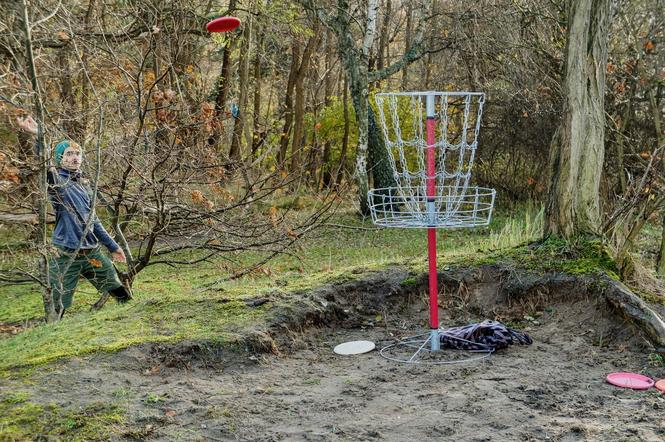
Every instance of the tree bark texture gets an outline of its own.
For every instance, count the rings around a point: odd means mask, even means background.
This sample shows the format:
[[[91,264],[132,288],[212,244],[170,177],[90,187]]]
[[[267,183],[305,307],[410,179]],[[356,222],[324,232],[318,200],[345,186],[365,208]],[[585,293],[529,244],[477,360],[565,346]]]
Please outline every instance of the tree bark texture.
[[[222,128],[221,120],[223,117],[230,88],[231,62],[231,54],[235,40],[234,38],[229,38],[222,49],[222,64],[220,70],[220,74],[217,81],[215,104],[215,115],[214,117],[215,123],[213,127],[213,133],[208,140],[209,144],[215,146],[217,145],[221,136]],[[231,11],[235,10],[237,4],[237,0],[230,0],[228,10]]]
[[[407,17],[406,20],[405,41],[405,45],[404,52],[406,53],[410,50],[412,37],[412,26],[413,6],[412,2],[408,2],[407,7],[406,13]],[[402,69],[402,73],[401,84],[402,90],[406,91],[408,86],[408,65]]]
[[[334,61],[334,47],[332,43],[333,38],[331,30],[327,30],[326,34],[325,43],[326,52],[325,59],[325,68],[326,72],[324,94],[324,105],[329,106],[331,102],[331,98],[333,94],[333,81],[332,68]],[[332,168],[331,159],[332,144],[329,140],[324,143],[322,156],[321,175],[319,180],[324,188],[329,188],[332,184],[332,179],[333,177],[331,172]]]
[[[662,112],[663,107],[658,99],[656,91],[653,88],[649,93],[650,106],[653,114],[654,121],[655,137],[659,148],[665,149],[665,133],[663,132],[662,119]],[[661,241],[659,251],[657,258],[656,269],[657,274],[661,275],[665,275],[665,207],[661,207],[662,217],[662,224]],[[662,160],[662,169],[665,174],[665,155],[661,154]]]
[[[396,183],[392,167],[389,158],[390,154],[387,149],[382,134],[381,130],[377,125],[375,114],[371,106],[368,109],[368,147],[370,170],[374,188],[381,188],[396,187]]]
[[[291,171],[295,171],[302,167],[301,162],[301,153],[304,143],[304,125],[305,103],[305,90],[304,83],[313,53],[317,48],[319,44],[321,34],[317,23],[314,31],[315,33],[308,41],[303,51],[299,66],[296,74],[294,88],[295,93],[294,112],[294,122],[292,142],[291,167]]]
[[[30,22],[27,1],[22,0],[22,21],[25,38],[26,54],[26,62],[34,96],[34,106],[38,124],[37,144],[38,148],[34,153],[39,162],[39,172],[37,185],[38,191],[36,201],[38,216],[37,238],[40,258],[39,262],[40,278],[43,285],[42,296],[47,322],[57,322],[60,314],[56,313],[50,280],[48,261],[47,209],[46,208],[48,193],[47,173],[48,169],[49,153],[44,137],[43,125],[44,117],[44,112],[35,64],[33,52]]]
[[[234,121],[234,125],[229,154],[231,161],[240,161],[243,156],[243,134],[246,121],[249,114],[247,111],[248,107],[248,95],[249,65],[252,34],[252,16],[250,15],[248,21],[243,30],[243,37],[239,60],[239,67],[240,71],[239,80],[239,90],[238,111],[237,116]]]
[[[262,68],[261,59],[265,34],[265,30],[261,29],[258,34],[256,48],[257,48],[254,61],[253,72],[254,80],[255,84],[253,101],[252,134],[252,142],[251,147],[252,159],[255,158],[258,150],[265,140],[265,135],[260,126],[261,99],[262,85]]]
[[[339,188],[346,171],[346,161],[350,135],[350,119],[348,101],[348,80],[345,75],[343,83],[343,105],[344,127],[340,157],[339,167],[338,167],[335,180],[335,186]]]
[[[286,158],[290,137],[293,118],[293,93],[300,60],[300,46],[295,43],[292,47],[292,55],[291,66],[287,83],[287,87],[284,100],[284,124],[280,138],[280,148],[278,156],[278,165],[282,170],[286,170]]]
[[[566,69],[563,87],[564,93],[564,106],[562,120],[553,137],[550,153],[551,181],[546,214],[545,233],[557,235],[567,238],[584,233],[596,234],[600,232],[600,214],[599,187],[604,155],[604,139],[605,117],[604,110],[605,68],[607,61],[607,45],[610,20],[610,0],[571,0],[568,5],[568,21],[566,55]]]
[[[338,14],[336,18],[337,25],[335,28],[339,42],[339,51],[347,71],[352,101],[355,109],[359,135],[356,160],[356,177],[359,195],[359,209],[362,214],[369,214],[369,205],[367,197],[369,186],[367,168],[368,133],[368,88],[369,78],[368,74],[370,50],[374,40],[376,30],[377,0],[368,0],[367,19],[363,44],[361,48],[357,48],[353,39],[350,29],[350,6],[347,0],[338,0]]]

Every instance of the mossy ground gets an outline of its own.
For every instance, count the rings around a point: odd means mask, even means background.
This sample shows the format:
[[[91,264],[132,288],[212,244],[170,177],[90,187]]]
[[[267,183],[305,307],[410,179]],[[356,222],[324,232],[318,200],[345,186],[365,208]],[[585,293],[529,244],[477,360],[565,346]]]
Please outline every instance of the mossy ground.
[[[53,404],[43,405],[30,401],[28,394],[18,392],[0,398],[0,440],[15,441],[50,440],[85,441],[100,440],[109,440],[114,434],[118,433],[125,420],[124,410],[115,404],[97,403],[73,410],[64,409]]]
[[[530,244],[522,244],[517,247],[495,251],[484,256],[478,255],[460,263],[468,265],[476,265],[501,263],[513,265],[518,268],[540,272],[560,272],[577,275],[584,274],[604,273],[615,279],[618,279],[618,269],[607,248],[600,240],[593,238],[581,238],[572,243],[559,238],[550,237]]]

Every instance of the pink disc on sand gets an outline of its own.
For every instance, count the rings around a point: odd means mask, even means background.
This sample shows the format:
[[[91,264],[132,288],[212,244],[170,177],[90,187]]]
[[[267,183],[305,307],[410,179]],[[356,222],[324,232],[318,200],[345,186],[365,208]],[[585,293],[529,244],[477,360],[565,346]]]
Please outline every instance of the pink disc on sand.
[[[622,372],[618,372],[616,373],[612,373],[607,376],[607,382],[613,385],[621,387],[639,390],[645,390],[654,386],[654,382],[651,378],[636,373]]]
[[[207,23],[206,28],[209,32],[227,32],[235,29],[240,26],[241,22],[238,18],[231,16],[223,16],[215,19]]]
[[[655,387],[660,390],[660,391],[665,392],[665,379],[662,379],[657,382],[656,381]]]

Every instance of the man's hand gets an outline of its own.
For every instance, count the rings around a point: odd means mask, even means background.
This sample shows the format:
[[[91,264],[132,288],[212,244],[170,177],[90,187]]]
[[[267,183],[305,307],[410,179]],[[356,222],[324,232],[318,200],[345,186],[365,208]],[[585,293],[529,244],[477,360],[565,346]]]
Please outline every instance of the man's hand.
[[[126,261],[126,257],[122,249],[120,247],[119,249],[111,253],[111,258],[112,256],[113,261],[125,263]]]
[[[38,126],[34,119],[30,116],[24,117],[26,118],[18,117],[16,118],[16,122],[19,127],[23,130],[33,135],[38,135]]]

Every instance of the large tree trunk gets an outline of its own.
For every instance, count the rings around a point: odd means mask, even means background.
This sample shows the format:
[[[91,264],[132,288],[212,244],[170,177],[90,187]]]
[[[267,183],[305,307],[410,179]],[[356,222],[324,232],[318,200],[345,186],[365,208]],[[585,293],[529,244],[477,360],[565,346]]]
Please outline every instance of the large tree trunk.
[[[559,235],[567,238],[584,233],[598,234],[600,230],[600,213],[599,190],[604,154],[604,133],[605,121],[604,108],[605,68],[607,60],[607,44],[610,19],[610,0],[570,0],[568,6],[568,31],[566,53],[566,69],[563,87],[564,95],[564,106],[562,120],[552,140],[550,161],[552,173],[546,215],[545,234]]]
[[[373,183],[373,187],[378,189],[381,188],[395,187],[396,184],[392,167],[389,158],[389,153],[387,149],[380,129],[377,125],[375,114],[372,108],[368,106],[368,145],[369,161]]]
[[[367,196],[369,186],[367,168],[368,133],[368,87],[369,77],[368,72],[370,51],[375,37],[377,9],[377,0],[368,0],[367,19],[365,30],[365,37],[360,52],[356,47],[350,30],[349,5],[347,0],[338,0],[338,10],[336,31],[339,41],[339,52],[346,68],[349,81],[349,85],[358,125],[358,141],[356,161],[356,177],[359,196],[359,209],[362,214],[369,214],[369,208]]]
[[[356,176],[357,182],[360,212],[365,215],[369,214],[369,203],[367,197],[369,186],[367,168],[368,134],[368,107],[369,107],[367,95],[367,66],[356,66],[355,69],[351,69],[349,86],[355,111],[358,128],[358,141],[356,159]]]

